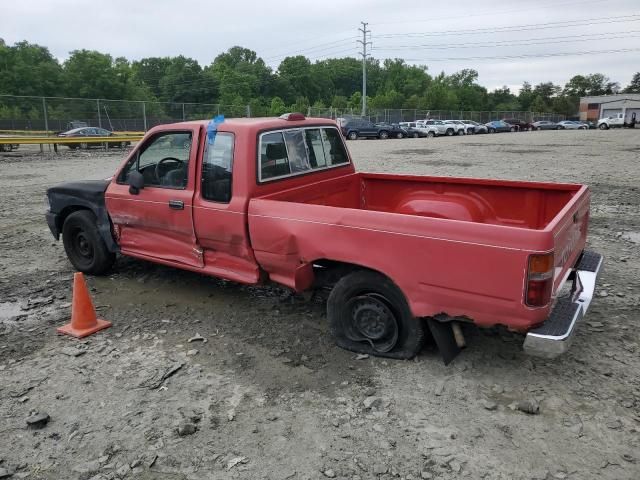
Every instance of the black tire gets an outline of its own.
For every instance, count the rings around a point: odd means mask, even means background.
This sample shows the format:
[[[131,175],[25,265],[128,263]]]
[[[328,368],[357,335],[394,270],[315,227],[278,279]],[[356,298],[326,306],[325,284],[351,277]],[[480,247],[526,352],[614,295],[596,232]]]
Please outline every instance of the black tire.
[[[436,136],[434,132],[433,131],[429,131],[427,134],[427,138],[434,138]]]
[[[412,137],[415,138],[419,138],[420,136],[420,134],[416,132],[414,133],[413,133]]]
[[[426,328],[422,319],[414,318],[402,292],[390,279],[376,272],[365,270],[359,270],[342,277],[332,289],[327,305],[327,313],[331,332],[338,346],[351,351],[384,357],[399,359],[409,359],[418,354],[424,344],[426,336]]]
[[[494,133],[497,131],[493,128],[489,128],[488,131],[488,133]]]
[[[509,131],[511,132],[515,132],[516,130],[516,128],[514,127],[510,127]]]
[[[65,219],[62,230],[63,243],[68,259],[77,270],[84,273],[95,275],[99,275],[109,271],[115,260],[115,254],[109,251],[98,231],[95,214],[87,210],[80,210],[72,213]]]
[[[446,131],[446,135],[449,136],[453,136],[455,133],[456,132],[452,129],[447,129]]]
[[[358,136],[357,132],[353,131],[351,131],[350,133],[349,131],[347,138],[351,140],[357,140]]]
[[[84,142],[83,142],[79,144],[79,148],[83,150],[87,150],[89,148],[88,143]]]
[[[387,139],[389,138],[389,134],[388,132],[384,130],[379,132],[378,137],[380,139]]]
[[[404,138],[404,134],[400,132],[399,131],[396,135],[397,140],[398,139],[402,139]]]
[[[603,124],[599,125],[599,129],[604,130],[605,130],[609,129],[608,125],[605,123],[601,123]]]

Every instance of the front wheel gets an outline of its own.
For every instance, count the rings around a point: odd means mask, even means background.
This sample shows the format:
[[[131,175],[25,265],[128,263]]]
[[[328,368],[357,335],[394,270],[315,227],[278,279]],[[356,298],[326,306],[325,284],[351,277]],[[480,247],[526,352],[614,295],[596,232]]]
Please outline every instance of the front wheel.
[[[352,132],[354,131],[350,132],[349,131],[348,138],[351,140],[357,140],[358,136],[357,132]]]
[[[331,332],[338,346],[354,352],[399,359],[408,359],[414,357],[422,348],[426,335],[426,329],[422,320],[413,317],[407,302],[401,290],[388,278],[376,272],[365,270],[359,270],[351,273],[340,279],[331,292],[327,305],[327,313]]]
[[[84,273],[96,275],[102,274],[109,270],[115,260],[115,254],[109,251],[98,231],[96,216],[88,210],[81,210],[72,213],[65,220],[62,230],[63,243],[68,259],[77,270]]]
[[[396,134],[396,138],[399,139],[400,139],[404,138],[404,134],[399,132]]]
[[[433,131],[429,131],[427,134],[427,138],[433,138],[435,137],[435,133]]]
[[[446,135],[449,136],[453,136],[455,132],[454,131],[453,129],[449,129],[446,131]]]
[[[511,127],[509,130],[510,132],[514,132],[516,131],[515,127]]]
[[[380,131],[378,137],[381,139],[388,139],[389,137],[389,135],[387,131]]]
[[[607,130],[609,128],[607,124],[606,123],[602,123],[604,124],[599,125],[599,129],[603,130]]]
[[[488,133],[492,133],[491,134],[496,132],[497,131],[493,128],[489,128],[488,131]]]
[[[414,138],[418,138],[420,137],[419,133],[415,132],[416,133],[413,133],[412,137]]]

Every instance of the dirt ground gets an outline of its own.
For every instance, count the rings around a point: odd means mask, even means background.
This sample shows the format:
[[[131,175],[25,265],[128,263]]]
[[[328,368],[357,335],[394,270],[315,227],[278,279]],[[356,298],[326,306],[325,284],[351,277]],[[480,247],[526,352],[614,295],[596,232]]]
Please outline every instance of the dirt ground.
[[[332,345],[321,297],[309,302],[277,287],[252,288],[120,257],[111,276],[87,279],[100,314],[114,323],[113,327],[82,341],[56,335],[54,327],[68,322],[72,274],[61,244],[53,240],[44,220],[44,192],[48,186],[70,179],[95,179],[109,177],[122,158],[122,152],[80,152],[43,156],[23,148],[0,159],[0,477],[43,479],[307,479],[330,478],[367,479],[640,479],[640,315],[638,311],[640,254],[640,131],[550,131],[447,138],[348,142],[359,170],[588,183],[593,191],[589,245],[607,257],[600,290],[568,354],[552,362],[525,356],[521,348],[523,337],[496,330],[465,329],[469,347],[447,368],[430,345],[412,362],[359,357]],[[50,420],[43,429],[27,429],[26,418],[34,412],[49,414]],[[539,415],[525,414],[517,408],[521,401],[539,402]]]

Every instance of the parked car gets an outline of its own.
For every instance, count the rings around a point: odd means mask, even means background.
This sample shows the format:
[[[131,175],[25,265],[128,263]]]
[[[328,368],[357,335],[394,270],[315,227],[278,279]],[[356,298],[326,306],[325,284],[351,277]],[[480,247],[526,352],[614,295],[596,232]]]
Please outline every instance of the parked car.
[[[466,133],[466,129],[467,129],[465,125],[462,121],[458,120],[444,120],[445,124],[453,126],[456,135],[465,135]]]
[[[511,119],[503,119],[502,121],[516,127],[516,131],[531,131],[533,128],[532,124],[523,120],[510,118]]]
[[[504,132],[514,132],[516,129],[516,127],[505,122],[501,120],[495,120],[485,124],[489,133]]]
[[[399,135],[398,133],[404,135],[404,131],[396,132],[394,127],[390,125],[376,124],[367,120],[357,119],[352,119],[342,123],[341,130],[346,139],[355,140],[359,138],[372,138],[387,139],[393,134]]]
[[[566,120],[564,121],[558,122],[558,129],[561,130],[573,130],[577,129],[586,130],[588,129],[588,126],[580,122],[574,121]]]
[[[75,128],[68,131],[56,134],[58,137],[73,138],[109,137],[114,135],[114,133],[105,129],[97,127],[81,127],[79,128]],[[77,143],[69,143],[68,146],[71,149],[86,149],[96,147],[102,147],[103,143],[87,142],[79,142]],[[115,142],[109,143],[110,146],[114,146],[124,148],[132,144],[128,141],[124,141],[120,142]]]
[[[380,122],[376,124],[379,128],[388,130],[389,138],[395,138],[400,139],[408,137],[407,131],[398,124],[396,123]]]
[[[419,127],[429,128],[429,127],[437,129],[437,135],[443,135],[452,136],[456,134],[456,127],[452,125],[448,124],[441,120],[421,120],[416,122]]]
[[[416,131],[418,137],[423,137],[432,138],[438,135],[438,130],[435,126],[431,125],[428,126],[420,122],[400,122],[400,126],[405,129],[410,137],[416,138]]]
[[[555,122],[550,121],[546,120],[541,120],[532,123],[533,130],[557,130],[559,125]]]
[[[602,256],[586,249],[591,193],[586,185],[356,172],[336,122],[319,118],[307,119],[301,114],[290,114],[277,118],[228,119],[218,124],[200,120],[152,127],[108,180],[75,181],[48,188],[46,221],[55,239],[61,238],[68,258],[75,269],[91,275],[107,274],[118,254],[249,285],[274,281],[296,292],[328,290],[327,311],[328,326],[338,346],[360,353],[400,359],[412,358],[421,350],[429,330],[446,363],[456,357],[464,340],[460,320],[488,328],[497,325],[526,334],[524,348],[527,353],[552,358],[567,350],[594,297]],[[189,134],[191,149],[175,149],[166,137]]]
[[[467,134],[480,134],[487,133],[488,131],[487,127],[484,125],[474,121],[468,120],[462,120],[463,124],[464,123],[467,128]]]

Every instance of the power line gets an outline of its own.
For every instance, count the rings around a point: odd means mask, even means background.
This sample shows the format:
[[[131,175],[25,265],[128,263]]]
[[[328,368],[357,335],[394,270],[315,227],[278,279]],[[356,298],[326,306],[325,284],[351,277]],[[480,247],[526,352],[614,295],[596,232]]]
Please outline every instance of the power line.
[[[423,37],[447,35],[461,35],[476,34],[499,33],[514,31],[525,31],[539,29],[562,28],[606,24],[631,22],[640,21],[640,14],[623,16],[595,18],[591,19],[541,23],[512,26],[494,27],[478,29],[459,30],[452,30],[390,34],[380,34],[376,38],[415,37]]]
[[[268,60],[276,58],[280,58],[290,56],[294,56],[306,52],[313,50],[316,50],[321,47],[330,45],[341,44],[348,42],[354,42],[358,37],[353,37],[343,38],[343,39],[316,45],[316,46],[301,50],[294,51],[290,51],[286,53],[267,57],[264,57],[263,60]]]
[[[543,54],[529,54],[515,55],[493,56],[452,57],[443,58],[413,59],[408,58],[403,60],[409,62],[428,62],[451,61],[484,60],[504,60],[515,59],[538,58],[560,57],[571,56],[591,55],[615,53],[624,53],[640,51],[640,48],[629,48],[625,49],[597,50],[590,51],[570,52],[566,52]]]
[[[606,40],[630,38],[638,38],[640,35],[630,35],[630,33],[640,33],[640,29],[619,35],[599,34],[594,34],[558,37],[547,37],[550,41],[543,41],[537,42],[532,39],[513,41],[508,41],[482,42],[457,44],[453,45],[449,44],[396,45],[376,47],[373,50],[380,50],[384,51],[389,50],[421,49],[443,49],[488,48],[508,47],[538,45],[556,44],[582,42],[586,38],[592,39],[593,37],[608,35],[597,40]]]

